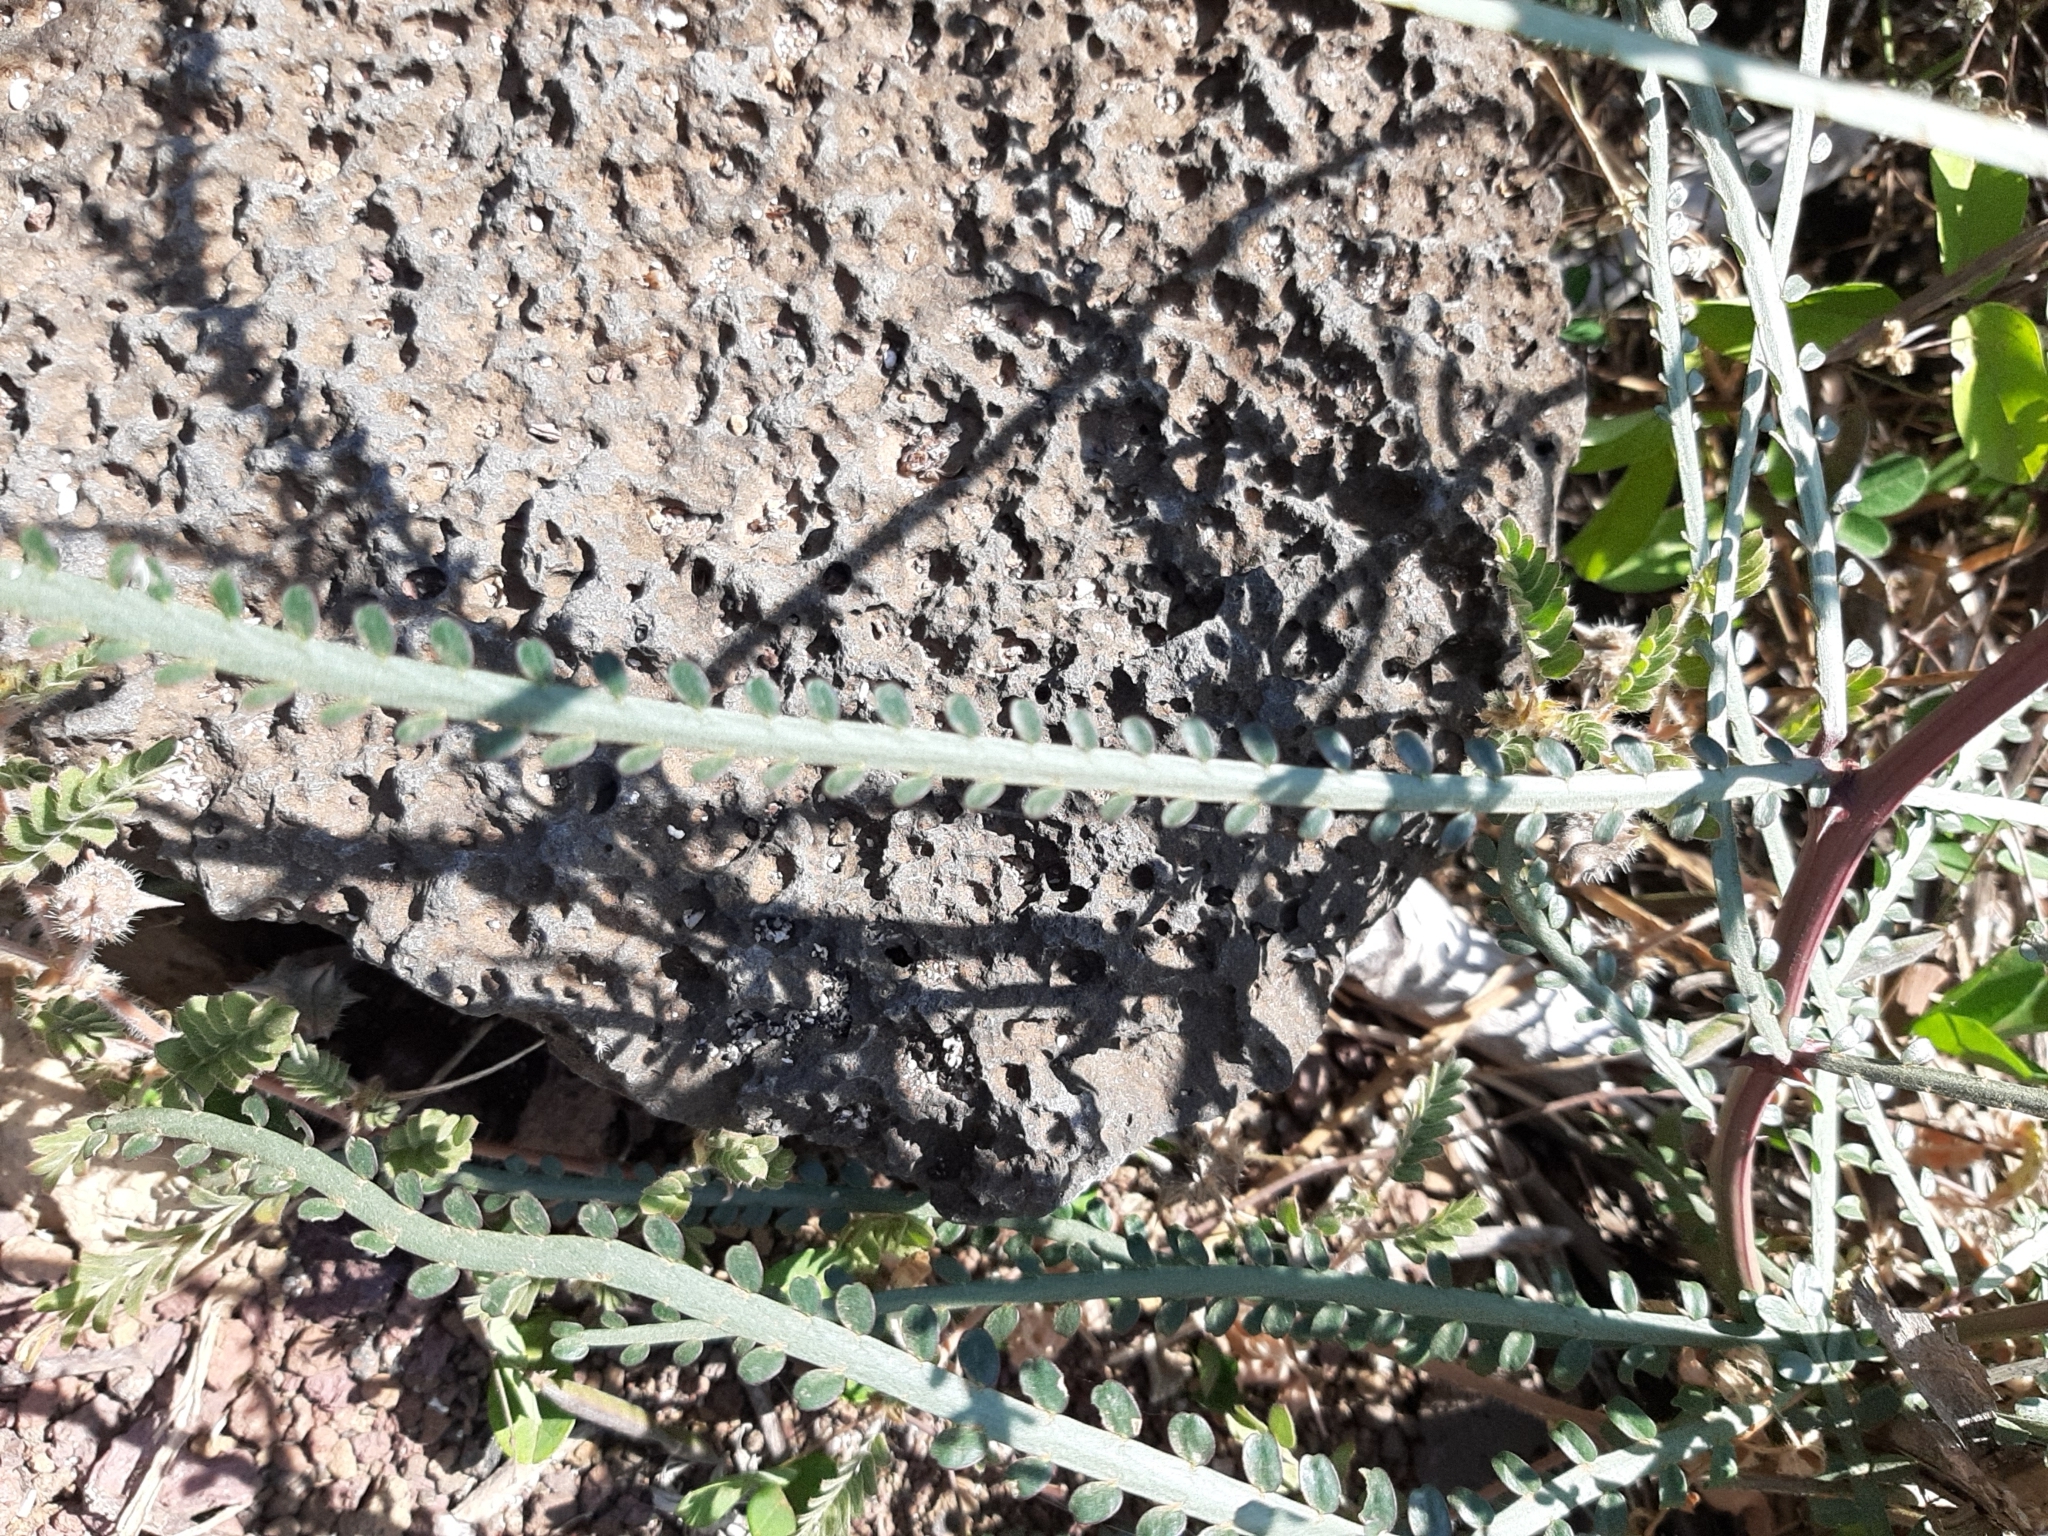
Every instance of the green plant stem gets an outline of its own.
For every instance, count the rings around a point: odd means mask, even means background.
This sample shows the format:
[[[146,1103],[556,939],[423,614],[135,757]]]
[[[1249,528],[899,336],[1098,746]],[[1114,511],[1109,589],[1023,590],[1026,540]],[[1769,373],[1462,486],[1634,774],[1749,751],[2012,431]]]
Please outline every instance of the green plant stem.
[[[1664,366],[1665,400],[1682,500],[1685,536],[1696,566],[1707,551],[1707,512],[1700,448],[1698,415],[1690,385],[1676,283],[1671,263],[1670,218],[1670,123],[1661,79],[1654,73],[1643,74],[1639,91],[1646,118],[1646,185],[1643,230],[1653,305],[1653,323]]]
[[[117,1111],[99,1121],[115,1134],[150,1133],[254,1159],[325,1195],[366,1226],[417,1257],[480,1272],[594,1281],[669,1304],[694,1318],[833,1370],[911,1407],[980,1428],[992,1440],[1094,1478],[1113,1482],[1131,1495],[1182,1508],[1196,1521],[1233,1525],[1252,1536],[1360,1536],[1358,1525],[1255,1490],[1221,1473],[1026,1404],[915,1359],[879,1339],[861,1335],[621,1241],[562,1235],[535,1237],[454,1228],[409,1208],[335,1159],[291,1138],[205,1113],[158,1109]]]
[[[895,1313],[920,1304],[947,1309],[964,1309],[1009,1303],[1046,1305],[1130,1296],[1189,1302],[1227,1298],[1352,1307],[1399,1313],[1437,1323],[1457,1321],[1472,1327],[1527,1332],[1546,1339],[1584,1338],[1619,1348],[1634,1344],[1721,1349],[1747,1345],[1770,1351],[1807,1346],[1799,1340],[1756,1325],[1645,1312],[1625,1313],[1381,1279],[1369,1274],[1310,1270],[1294,1266],[1210,1265],[1164,1265],[1144,1270],[1056,1273],[883,1291],[875,1296],[878,1310]]]
[[[1830,1051],[1820,1054],[1817,1063],[1844,1076],[1919,1092],[1927,1092],[1989,1108],[2011,1110],[2036,1119],[2048,1119],[2048,1089],[2019,1084],[2004,1079]]]
[[[1774,1406],[1756,1405],[1744,1408],[1729,1406],[1718,1408],[1703,1418],[1675,1422],[1650,1443],[1632,1443],[1547,1478],[1540,1490],[1514,1502],[1484,1528],[1488,1536],[1538,1536],[1575,1509],[1583,1507],[1609,1491],[1627,1487],[1661,1471],[1666,1466],[1688,1460],[1761,1427],[1777,1411]]]
[[[1770,235],[1757,211],[1720,97],[1714,89],[1697,84],[1681,84],[1693,134],[1715,192],[1725,211],[1728,235],[1740,259],[1754,321],[1753,350],[1770,370],[1776,389],[1780,436],[1794,469],[1800,512],[1800,537],[1807,560],[1821,724],[1814,755],[1826,759],[1847,735],[1847,692],[1834,530],[1812,414],[1783,290],[1784,280],[1770,246]],[[1669,43],[1697,51],[1700,47],[1690,27],[1682,0],[1650,0],[1650,17],[1657,32]]]
[[[1971,112],[1892,89],[1816,77],[1785,66],[1718,46],[1685,46],[1667,42],[1637,29],[1528,0],[1396,0],[1400,7],[1485,30],[1516,33],[1532,41],[1612,59],[1637,70],[1657,70],[1670,79],[1721,89],[1759,102],[1815,112],[1818,117],[1890,138],[1943,149],[2032,177],[2048,177],[2048,133],[2035,126]]]
[[[1536,944],[1554,969],[1625,1038],[1641,1049],[1652,1068],[1683,1095],[1689,1107],[1711,1126],[1715,1120],[1715,1104],[1687,1066],[1672,1049],[1661,1028],[1635,1014],[1617,992],[1599,981],[1590,966],[1552,922],[1529,882],[1520,852],[1509,838],[1499,842],[1496,870],[1502,898],[1525,935]]]
[[[1786,158],[1780,184],[1780,197],[1774,217],[1772,248],[1775,265],[1781,279],[1790,274],[1791,260],[1811,157],[1816,118],[1812,105],[1794,106],[1789,127]],[[1802,24],[1799,69],[1802,74],[1817,78],[1823,75],[1829,0],[1807,0]]]
[[[1730,799],[1821,782],[1828,770],[1813,762],[1651,773],[1584,772],[1565,780],[1543,776],[1411,775],[1367,770],[1339,771],[1068,746],[847,721],[830,722],[717,707],[705,708],[558,684],[536,685],[515,677],[397,657],[380,658],[356,646],[298,638],[263,625],[225,620],[216,613],[67,574],[0,564],[0,607],[44,621],[73,623],[179,657],[210,661],[222,672],[264,681],[289,682],[310,693],[566,736],[627,744],[658,743],[699,752],[828,765],[850,764],[965,781],[989,780],[1091,792],[1355,811],[1480,812],[1644,810],[1691,797]]]
[[[1832,1298],[1838,1273],[1839,1219],[1834,1206],[1840,1197],[1840,1104],[1841,1080],[1836,1073],[1816,1069],[1812,1074],[1812,1108],[1807,1125],[1814,1162],[1809,1181],[1809,1221],[1811,1261],[1820,1277],[1822,1294]]]

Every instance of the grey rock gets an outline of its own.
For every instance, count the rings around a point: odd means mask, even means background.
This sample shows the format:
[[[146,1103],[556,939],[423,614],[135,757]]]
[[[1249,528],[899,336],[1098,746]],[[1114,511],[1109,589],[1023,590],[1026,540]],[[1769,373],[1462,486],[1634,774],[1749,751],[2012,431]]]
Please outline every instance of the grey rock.
[[[676,28],[640,4],[394,4],[325,19],[288,0],[248,0],[218,32],[106,7],[83,66],[0,124],[0,165],[30,208],[0,267],[5,516],[68,524],[67,558],[90,566],[115,539],[142,540],[197,593],[208,563],[231,566],[266,619],[287,582],[308,581],[332,614],[381,600],[415,647],[434,613],[459,613],[488,665],[539,636],[571,677],[611,650],[650,693],[671,657],[695,656],[723,688],[765,671],[791,697],[815,674],[860,711],[883,680],[902,683],[927,721],[956,686],[993,722],[1012,698],[1114,718],[1262,720],[1302,759],[1314,726],[1337,722],[1369,758],[1396,725],[1433,733],[1442,760],[1508,659],[1504,613],[1489,580],[1490,530],[1505,511],[1545,533],[1582,410],[1547,243],[1560,203],[1521,150],[1537,105],[1515,45],[1344,0],[1296,3],[716,5]],[[576,1067],[669,1117],[799,1133],[858,1152],[962,1213],[1045,1210],[1153,1137],[1282,1083],[1320,1030],[1330,962],[1420,866],[1424,828],[1383,850],[1353,824],[1306,848],[1285,824],[1231,840],[1207,811],[1190,826],[960,810],[950,791],[893,812],[880,782],[828,802],[808,769],[771,794],[750,772],[698,786],[679,757],[623,783],[603,755],[569,771],[473,761],[465,733],[401,749],[384,714],[326,730],[305,699],[252,718],[219,686],[153,691],[139,675],[75,717],[81,736],[179,732],[187,749],[139,839],[227,916],[313,920],[436,998],[540,1022]]]

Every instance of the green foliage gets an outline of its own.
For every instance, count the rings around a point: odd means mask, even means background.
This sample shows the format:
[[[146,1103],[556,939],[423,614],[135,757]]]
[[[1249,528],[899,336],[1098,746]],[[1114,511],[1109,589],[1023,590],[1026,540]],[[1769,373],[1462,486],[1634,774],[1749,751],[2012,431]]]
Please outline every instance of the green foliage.
[[[1853,553],[1873,560],[1885,554],[1891,546],[1891,534],[1884,521],[1911,508],[1919,501],[1931,481],[1931,470],[1924,460],[1910,454],[1896,452],[1866,466],[1856,484],[1861,498],[1843,510],[1837,520],[1838,543]]]
[[[839,1471],[829,1455],[822,1451],[813,1451],[782,1465],[714,1480],[686,1493],[675,1511],[678,1522],[693,1529],[719,1526],[743,1502],[749,1536],[792,1536],[798,1528],[799,1512],[810,1507],[826,1480]]]
[[[798,1527],[798,1536],[845,1536],[879,1488],[881,1476],[892,1460],[885,1437],[877,1433],[860,1452],[824,1483],[804,1511]]]
[[[1412,1084],[1407,1095],[1408,1115],[1390,1158],[1387,1177],[1394,1182],[1413,1184],[1421,1182],[1425,1163],[1438,1155],[1453,1118],[1462,1110],[1469,1066],[1460,1058],[1433,1063],[1427,1074]]]
[[[438,1186],[470,1159],[477,1120],[473,1116],[451,1114],[431,1107],[394,1126],[385,1138],[384,1149],[386,1166],[395,1174],[409,1172],[416,1173],[430,1189]]]
[[[1873,664],[1850,672],[1846,680],[1846,701],[1853,720],[1868,706],[1887,674],[1882,666]],[[1788,741],[1796,745],[1806,745],[1818,735],[1821,718],[1821,707],[1818,698],[1813,698],[1798,706],[1785,717],[1780,726],[1780,734]]]
[[[43,999],[27,1014],[27,1023],[53,1054],[72,1062],[99,1058],[106,1040],[124,1033],[123,1026],[93,997],[60,993]]]
[[[787,1183],[795,1164],[795,1153],[781,1147],[778,1138],[772,1135],[748,1135],[739,1131],[719,1130],[696,1136],[692,1154],[700,1168],[723,1179],[735,1189],[778,1189]]]
[[[1815,346],[1825,353],[1870,322],[1898,307],[1899,295],[1886,285],[1872,282],[1853,282],[1817,288],[1787,306],[1792,324],[1795,347]],[[1754,318],[1748,301],[1707,300],[1699,302],[1688,325],[1703,345],[1735,361],[1748,361],[1754,334]]]
[[[1670,503],[1678,471],[1669,422],[1652,410],[1590,421],[1574,473],[1597,473],[1619,468],[1626,471],[1598,511],[1564,547],[1563,555],[1584,578],[1618,591],[1660,591],[1679,583],[1688,565],[1677,508]]]
[[[173,1015],[177,1033],[156,1045],[156,1059],[197,1102],[215,1091],[244,1091],[256,1077],[275,1068],[293,1038],[297,1011],[274,999],[260,999],[242,991],[188,1000]]]
[[[2018,946],[2006,950],[1944,994],[1935,1005],[1912,1024],[1910,1034],[1927,1040],[1943,1053],[1974,1065],[1994,1068],[2024,1082],[2039,1082],[2047,1075],[2007,1043],[2016,1038],[2048,1029],[2048,967]]]
[[[1626,712],[1647,712],[1673,673],[1679,654],[1678,626],[1674,607],[1667,605],[1656,610],[1645,623],[1634,648],[1612,693],[1612,703],[1616,709]]]
[[[106,848],[118,836],[120,821],[138,808],[133,796],[170,762],[176,751],[176,741],[168,739],[86,769],[74,766],[62,769],[52,781],[37,784],[29,791],[27,807],[8,816],[0,828],[0,884],[32,881],[50,867],[67,868],[86,847]]]
[[[2018,235],[2025,223],[2030,187],[2028,179],[2012,171],[1976,164],[1958,155],[1936,149],[1929,156],[1930,183],[1935,202],[1938,242],[1943,273],[1951,273]]]
[[[1544,678],[1559,679],[1569,676],[1581,662],[1584,653],[1571,636],[1575,615],[1567,599],[1563,572],[1511,516],[1503,519],[1496,537],[1500,569],[1533,671]]]
[[[1953,419],[1971,460],[1985,476],[2010,484],[2031,484],[2048,462],[2048,371],[2038,330],[2029,315],[2002,303],[1979,304],[1951,323],[1951,352],[1959,366],[1952,389]]]
[[[104,1332],[116,1315],[138,1313],[149,1300],[163,1293],[184,1273],[224,1247],[245,1219],[268,1212],[268,1220],[282,1213],[280,1191],[220,1190],[194,1184],[186,1193],[194,1218],[159,1229],[129,1229],[129,1247],[87,1251],[76,1264],[68,1281],[37,1299],[36,1310],[56,1313],[61,1318],[61,1335],[67,1346],[87,1327]]]
[[[1392,1233],[1389,1239],[1408,1257],[1419,1262],[1435,1251],[1454,1249],[1459,1239],[1477,1231],[1480,1219],[1486,1214],[1485,1198],[1473,1192],[1453,1199],[1423,1220]]]
[[[349,1101],[356,1089],[346,1062],[295,1033],[272,1070],[282,1084],[315,1104],[337,1106]]]
[[[109,662],[111,648],[98,640],[68,649],[56,658],[39,664],[23,659],[0,665],[0,727],[4,727],[79,687]],[[0,771],[0,788],[18,788],[24,785],[8,781],[7,775]],[[13,759],[6,766],[10,769],[31,760]]]

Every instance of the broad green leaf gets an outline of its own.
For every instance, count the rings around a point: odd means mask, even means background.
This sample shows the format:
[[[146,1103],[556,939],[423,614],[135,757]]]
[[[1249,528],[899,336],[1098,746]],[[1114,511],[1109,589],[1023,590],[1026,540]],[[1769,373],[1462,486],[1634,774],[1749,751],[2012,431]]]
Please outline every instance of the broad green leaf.
[[[1610,573],[1651,544],[1676,482],[1677,468],[1668,426],[1656,420],[1661,436],[1643,444],[1627,462],[1627,470],[1594,517],[1565,545],[1562,554],[1582,576],[1603,584]]]
[[[1993,1067],[2021,1081],[2035,1081],[2043,1074],[1990,1029],[1976,1020],[1964,1016],[1936,1013],[1916,1023],[1912,1033],[1931,1042],[1943,1053],[1972,1064]]]
[[[1936,206],[1938,239],[1943,272],[1948,274],[2016,236],[2024,225],[2029,193],[2028,179],[2018,173],[1975,163],[1950,152],[1937,150],[1930,153],[1930,180]]]
[[[1796,349],[1811,343],[1826,352],[1873,320],[1888,313],[1900,303],[1899,295],[1884,284],[1863,282],[1822,287],[1788,306]],[[1753,341],[1754,317],[1747,300],[1710,300],[1700,302],[1689,327],[1706,347],[1732,360],[1747,361]]]
[[[533,1464],[551,1459],[575,1422],[574,1416],[538,1395],[522,1366],[499,1365],[491,1367],[487,1384],[487,1414],[495,1440],[508,1457],[521,1464]]]
[[[1878,459],[1866,467],[1856,483],[1862,498],[1854,505],[1855,513],[1878,520],[1892,517],[1914,506],[1927,491],[1933,473],[1925,461],[1909,453],[1895,453]]]
[[[1264,1430],[1248,1436],[1240,1453],[1241,1466],[1245,1476],[1260,1492],[1271,1493],[1277,1491],[1282,1485],[1282,1462],[1280,1448],[1274,1436]]]
[[[1930,1011],[1912,1026],[1913,1033],[1923,1033],[1923,1026],[1944,1017],[1968,1019],[2004,1039],[2048,1029],[2048,966],[2028,958],[2016,947],[2007,949],[1943,995]]]
[[[1893,535],[1884,523],[1853,508],[1843,511],[1836,522],[1837,543],[1853,554],[1869,559],[1875,559],[1885,554],[1891,546]]]
[[[675,1517],[680,1524],[692,1528],[716,1526],[736,1507],[751,1488],[758,1487],[763,1481],[758,1473],[745,1473],[704,1484],[684,1494],[675,1511]]]
[[[1596,473],[1625,467],[1658,450],[1661,444],[1668,452],[1670,426],[1651,409],[1619,416],[1590,418],[1585,426],[1578,458],[1571,467],[1571,473]]]
[[[2033,482],[2048,459],[2048,380],[2039,333],[2029,315],[2004,304],[1981,304],[1952,323],[1951,349],[1959,367],[1954,379],[1952,404],[1955,422],[1972,461],[1986,475],[2013,485]]]
[[[749,1536],[794,1536],[797,1529],[797,1516],[783,1487],[770,1483],[758,1489],[747,1503],[746,1516]]]

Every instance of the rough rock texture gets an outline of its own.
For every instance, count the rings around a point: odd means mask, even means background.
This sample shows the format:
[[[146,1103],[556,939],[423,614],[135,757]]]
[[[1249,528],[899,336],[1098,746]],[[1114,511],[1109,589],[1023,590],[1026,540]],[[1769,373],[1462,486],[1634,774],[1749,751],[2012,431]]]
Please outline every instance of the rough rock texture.
[[[137,538],[187,573],[229,563],[265,616],[286,581],[312,582],[331,611],[380,598],[415,638],[436,610],[457,612],[499,666],[519,634],[546,639],[567,675],[616,650],[652,692],[669,657],[697,656],[720,682],[824,676],[859,701],[893,678],[927,711],[959,685],[992,717],[1014,696],[1110,716],[1261,718],[1301,757],[1312,725],[1339,721],[1368,753],[1394,725],[1456,729],[1504,666],[1503,617],[1487,581],[1488,530],[1505,509],[1544,529],[1580,410],[1547,243],[1558,200],[1517,155],[1535,100],[1513,45],[1340,0],[1075,5],[447,0],[74,4],[59,36],[0,31],[21,110],[0,112],[0,171],[18,193],[0,240],[0,399],[6,515],[71,527],[70,558],[91,569],[114,538]],[[567,772],[469,762],[462,741],[400,749],[383,714],[323,730],[305,703],[237,717],[224,686],[158,697],[140,675],[56,725],[58,744],[186,735],[185,770],[152,810],[150,848],[198,883],[218,913],[316,920],[436,997],[544,1022],[583,1069],[669,1116],[802,1131],[922,1183],[955,1210],[1044,1209],[1148,1138],[1281,1081],[1319,1030],[1327,955],[1395,897],[1417,852],[1376,850],[1355,826],[1306,851],[1283,828],[1240,842],[1214,827],[963,813],[947,795],[892,813],[880,786],[824,802],[808,770],[771,795],[750,778],[693,786],[679,760],[627,784],[600,758]]]

